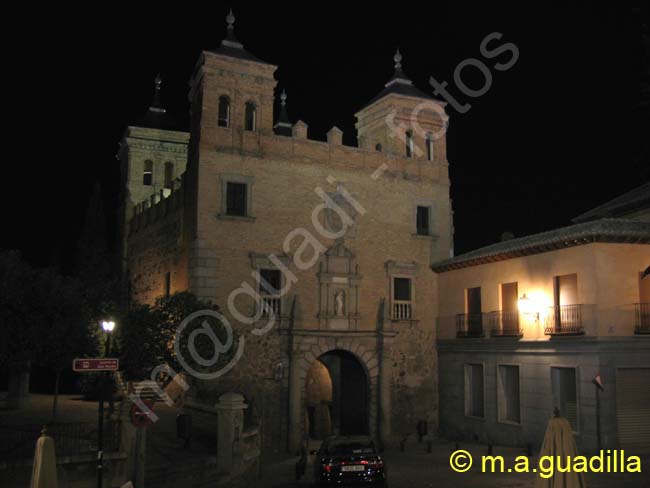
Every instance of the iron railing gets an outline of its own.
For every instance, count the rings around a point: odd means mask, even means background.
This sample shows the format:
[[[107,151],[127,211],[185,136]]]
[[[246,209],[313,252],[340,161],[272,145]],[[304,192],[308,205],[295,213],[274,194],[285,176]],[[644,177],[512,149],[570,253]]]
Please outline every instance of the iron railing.
[[[54,439],[56,456],[72,456],[86,454],[91,454],[97,450],[97,425],[78,422],[70,423],[53,423],[46,426],[47,434]],[[28,424],[24,425],[0,425],[0,437],[2,441],[0,448],[0,462],[12,462],[33,458],[36,442],[39,437],[44,426],[37,424]],[[111,422],[104,425],[103,448],[105,452],[113,452],[119,450],[119,424]]]
[[[635,324],[635,334],[650,334],[650,303],[636,303],[635,306],[635,315],[636,319]]]
[[[392,317],[393,320],[410,320],[412,317],[412,307],[410,301],[403,301],[393,300]]]
[[[579,304],[566,305],[551,307],[546,318],[545,335],[577,335],[584,334],[584,329],[582,321],[583,309],[583,305]]]
[[[477,314],[456,314],[456,334],[458,338],[484,337],[484,333],[483,324],[484,320],[482,312]]]
[[[517,311],[494,311],[487,314],[490,333],[491,337],[520,337],[524,334],[520,327],[519,312]]]

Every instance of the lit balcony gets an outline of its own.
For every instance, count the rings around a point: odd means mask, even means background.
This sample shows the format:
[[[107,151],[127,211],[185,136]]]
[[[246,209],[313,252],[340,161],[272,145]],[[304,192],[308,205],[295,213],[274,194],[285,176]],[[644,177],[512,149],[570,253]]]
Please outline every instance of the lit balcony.
[[[635,334],[650,334],[650,303],[636,303],[635,306]]]
[[[523,333],[522,329],[520,328],[519,313],[518,311],[494,311],[487,314],[488,324],[491,337],[522,337]]]
[[[573,304],[560,306],[550,307],[549,312],[546,317],[544,333],[547,335],[580,335],[584,334],[583,319],[583,304]]]
[[[483,314],[456,314],[456,334],[458,338],[469,338],[484,337],[483,322],[484,322]]]

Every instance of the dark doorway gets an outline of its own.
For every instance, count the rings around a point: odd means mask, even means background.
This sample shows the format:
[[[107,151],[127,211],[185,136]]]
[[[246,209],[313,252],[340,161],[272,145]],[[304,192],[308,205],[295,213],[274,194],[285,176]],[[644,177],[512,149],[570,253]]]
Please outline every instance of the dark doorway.
[[[310,438],[321,438],[329,434],[345,435],[367,435],[369,431],[368,410],[369,401],[368,396],[368,380],[365,370],[356,357],[348,352],[340,350],[333,350],[319,357],[307,376],[307,387],[308,399],[307,410]],[[329,432],[324,432],[325,426],[329,424]],[[326,404],[328,412],[322,412]],[[318,393],[322,398],[315,398]]]

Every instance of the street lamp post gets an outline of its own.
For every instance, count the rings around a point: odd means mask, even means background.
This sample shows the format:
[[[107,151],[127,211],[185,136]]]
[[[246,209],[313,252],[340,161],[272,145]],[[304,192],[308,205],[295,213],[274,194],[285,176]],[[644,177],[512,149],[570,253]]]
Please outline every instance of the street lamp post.
[[[97,487],[102,488],[103,476],[103,428],[104,406],[104,393],[106,372],[101,372],[99,393],[98,424],[97,462]],[[115,321],[106,320],[101,322],[101,326],[106,335],[106,341],[104,358],[108,358],[110,354],[111,333],[115,326]]]

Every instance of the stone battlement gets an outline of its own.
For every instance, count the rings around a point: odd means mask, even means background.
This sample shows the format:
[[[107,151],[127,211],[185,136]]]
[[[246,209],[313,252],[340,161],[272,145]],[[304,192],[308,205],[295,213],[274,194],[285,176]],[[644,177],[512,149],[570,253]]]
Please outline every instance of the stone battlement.
[[[184,174],[174,180],[170,189],[162,189],[147,199],[134,206],[133,218],[128,222],[129,234],[135,233],[151,224],[160,220],[169,215],[182,209],[184,201],[184,187],[183,182],[184,178]]]

